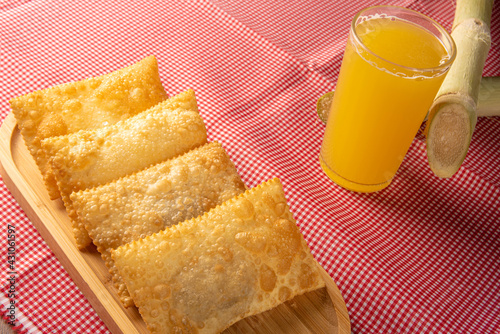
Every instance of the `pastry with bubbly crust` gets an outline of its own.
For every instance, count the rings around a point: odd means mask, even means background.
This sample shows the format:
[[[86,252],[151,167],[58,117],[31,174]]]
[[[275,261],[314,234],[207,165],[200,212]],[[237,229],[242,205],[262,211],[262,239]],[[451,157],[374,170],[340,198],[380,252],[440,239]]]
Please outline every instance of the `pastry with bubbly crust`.
[[[278,179],[273,179],[226,202],[197,218],[186,221],[147,237],[112,250],[112,257],[151,333],[218,333],[241,319],[270,309],[300,294],[324,287],[319,268],[308,247],[288,208],[281,184]]]
[[[122,302],[126,307],[133,306],[129,293],[110,256],[110,250],[160,231],[179,222],[199,216],[210,209],[244,192],[246,187],[241,180],[234,165],[224,149],[218,142],[212,142],[201,147],[192,150],[179,157],[160,163],[146,169],[104,185],[74,193],[70,197],[80,219],[83,223],[111,273]]]
[[[51,199],[56,199],[60,197],[56,182],[47,157],[41,147],[41,141],[46,138],[72,133],[86,129],[93,129],[113,124],[119,121],[137,114],[166,99],[167,95],[162,85],[159,75],[157,62],[155,56],[150,56],[132,65],[99,77],[89,78],[81,81],[62,84],[17,97],[10,100],[11,107],[24,140],[28,148],[41,172]]]
[[[93,130],[84,130],[63,136],[48,138],[42,141],[42,147],[48,156],[65,206],[73,225],[77,246],[81,249],[89,245],[91,241],[84,226],[78,219],[70,198],[71,193],[104,184],[146,168],[152,165],[180,155],[207,142],[207,135],[205,125],[197,110],[180,109],[178,104],[190,105],[184,103],[186,96],[190,96],[189,101],[195,100],[193,91],[187,91],[162,102],[153,107],[134,116],[109,126]]]

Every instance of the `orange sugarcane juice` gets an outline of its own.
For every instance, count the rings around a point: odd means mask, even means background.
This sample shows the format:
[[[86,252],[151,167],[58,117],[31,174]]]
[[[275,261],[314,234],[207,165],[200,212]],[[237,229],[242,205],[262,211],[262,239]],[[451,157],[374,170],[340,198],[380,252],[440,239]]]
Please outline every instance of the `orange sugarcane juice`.
[[[397,171],[435,96],[454,58],[455,48],[451,37],[435,22],[416,12],[396,7],[372,7],[361,12],[354,18],[344,55],[326,128],[320,155],[321,166],[330,179],[342,187],[359,192],[371,192],[380,190],[388,186]],[[433,29],[442,34],[438,38],[432,29],[424,28],[410,21],[413,16],[417,16],[421,25],[422,16],[433,24]],[[375,14],[366,13],[369,10],[377,10]],[[443,42],[443,37],[450,37]]]

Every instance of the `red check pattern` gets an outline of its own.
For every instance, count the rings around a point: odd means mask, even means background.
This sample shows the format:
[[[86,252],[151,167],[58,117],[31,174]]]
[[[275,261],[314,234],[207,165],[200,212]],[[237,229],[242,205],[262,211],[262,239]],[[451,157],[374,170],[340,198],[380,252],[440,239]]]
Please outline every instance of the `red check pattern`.
[[[206,123],[210,139],[220,141],[227,149],[245,182],[252,187],[276,175],[283,182],[290,206],[316,258],[335,280],[345,299],[355,333],[500,333],[500,122],[498,118],[479,119],[467,158],[459,172],[451,179],[440,180],[428,168],[422,134],[418,133],[391,187],[374,194],[359,194],[346,191],[332,184],[319,168],[318,157],[324,126],[316,119],[315,104],[317,97],[334,88],[351,17],[361,8],[382,3],[374,0],[352,1],[276,1],[182,0],[175,4],[158,1],[88,2],[52,1],[7,1],[0,4],[0,120],[10,112],[8,99],[31,91],[112,71],[152,54],[157,56],[163,83],[170,96],[191,87],[196,91],[201,114]],[[16,227],[16,251],[18,330],[28,333],[108,333],[106,327],[39,235],[4,185],[0,182],[0,238],[7,241],[7,223]],[[408,7],[433,17],[449,30],[453,19],[454,1],[393,0],[383,3]],[[492,34],[493,43],[484,72],[485,76],[500,75],[500,5],[494,7]],[[2,293],[0,311],[7,315],[8,270],[6,242],[2,241]]]

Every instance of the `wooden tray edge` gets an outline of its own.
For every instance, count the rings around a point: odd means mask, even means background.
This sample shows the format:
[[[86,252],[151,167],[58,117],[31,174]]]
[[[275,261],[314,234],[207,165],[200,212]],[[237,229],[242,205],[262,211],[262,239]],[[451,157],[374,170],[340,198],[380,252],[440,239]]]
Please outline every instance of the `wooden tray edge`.
[[[339,324],[339,334],[351,334],[351,327],[350,320],[347,308],[345,302],[341,293],[338,287],[334,281],[331,277],[321,265],[317,262],[319,268],[323,278],[327,287],[327,291],[334,305],[336,312]]]

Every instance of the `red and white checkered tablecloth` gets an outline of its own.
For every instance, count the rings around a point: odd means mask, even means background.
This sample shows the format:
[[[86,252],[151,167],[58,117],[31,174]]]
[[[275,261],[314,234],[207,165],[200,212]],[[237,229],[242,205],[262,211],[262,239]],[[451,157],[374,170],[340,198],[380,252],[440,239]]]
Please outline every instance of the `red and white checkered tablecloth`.
[[[14,1],[0,2],[0,121],[10,112],[8,99],[31,91],[112,71],[152,54],[157,57],[164,86],[170,96],[191,87],[196,91],[200,112],[206,123],[210,139],[220,141],[228,151],[247,185],[254,186],[274,176],[281,178],[292,210],[316,258],[337,283],[345,299],[354,333],[500,333],[500,118],[483,118],[479,120],[467,158],[459,172],[451,179],[437,179],[428,168],[423,137],[418,134],[392,185],[379,193],[369,194],[352,193],[335,186],[321,171],[317,160],[325,126],[316,119],[315,102],[319,96],[334,88],[350,21],[359,9],[382,2],[371,0],[356,1],[298,0],[279,1],[185,0],[174,2],[150,1]],[[0,226],[1,310],[5,313],[8,302],[7,223],[16,228],[16,280],[17,328],[28,333],[107,333],[106,327],[42,239],[4,185],[0,180]],[[450,29],[454,11],[454,1],[410,0],[383,2],[402,6],[423,12]],[[496,2],[492,22],[493,43],[484,72],[485,76],[500,76],[500,4]]]

